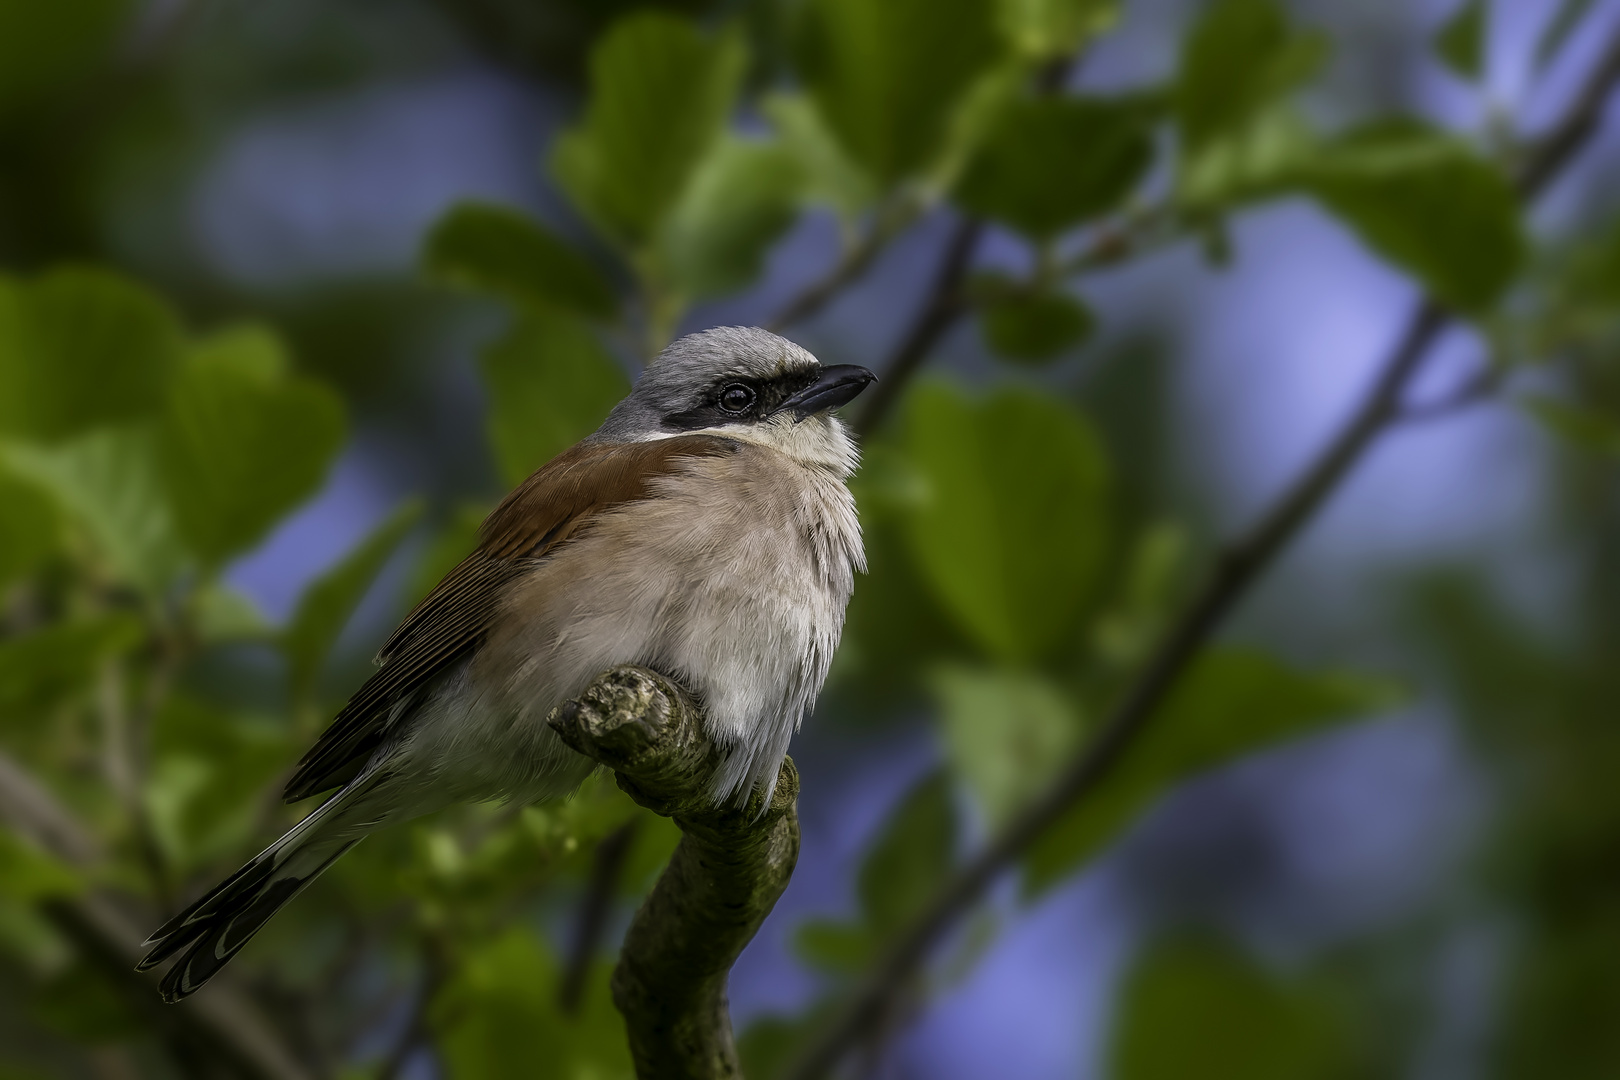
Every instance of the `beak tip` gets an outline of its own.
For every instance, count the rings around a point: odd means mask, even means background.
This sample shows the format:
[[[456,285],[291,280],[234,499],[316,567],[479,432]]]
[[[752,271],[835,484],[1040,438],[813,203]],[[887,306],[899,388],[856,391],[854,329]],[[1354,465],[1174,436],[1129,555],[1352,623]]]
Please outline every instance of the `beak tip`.
[[[860,365],[834,365],[821,369],[817,381],[781,403],[778,408],[792,410],[796,419],[801,420],[816,413],[838,408],[852,400],[877,378],[875,374]]]

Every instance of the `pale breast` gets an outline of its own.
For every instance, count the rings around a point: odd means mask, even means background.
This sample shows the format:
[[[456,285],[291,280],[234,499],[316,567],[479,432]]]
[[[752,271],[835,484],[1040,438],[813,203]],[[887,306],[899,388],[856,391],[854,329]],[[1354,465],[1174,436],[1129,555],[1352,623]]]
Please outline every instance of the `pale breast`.
[[[765,446],[747,445],[731,456],[698,459],[653,483],[654,496],[605,513],[543,560],[515,591],[474,666],[474,681],[490,690],[486,724],[515,753],[533,760],[552,752],[543,718],[556,703],[578,693],[598,672],[618,664],[641,663],[675,676],[702,696],[711,733],[730,751],[715,788],[721,798],[772,782],[792,734],[819,691],[837,645],[855,571],[865,567],[854,503],[842,480],[825,468],[802,464]],[[494,684],[493,672],[515,673]]]

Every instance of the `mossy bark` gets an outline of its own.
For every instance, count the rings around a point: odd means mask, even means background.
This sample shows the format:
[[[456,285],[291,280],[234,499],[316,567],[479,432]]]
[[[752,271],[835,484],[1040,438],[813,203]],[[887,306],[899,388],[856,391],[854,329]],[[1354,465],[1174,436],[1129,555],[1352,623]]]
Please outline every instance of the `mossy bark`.
[[[729,1016],[727,985],[730,968],[774,906],[790,879],[798,854],[797,773],[790,759],[784,761],[768,807],[756,791],[744,807],[716,807],[709,796],[710,780],[720,760],[719,750],[704,732],[700,708],[674,682],[643,668],[621,667],[601,675],[579,698],[556,708],[547,720],[569,746],[615,771],[619,786],[641,805],[674,820],[684,835],[656,886],[633,918],[611,983],[615,1002],[624,1017],[639,1080],[711,1080],[741,1076]]]

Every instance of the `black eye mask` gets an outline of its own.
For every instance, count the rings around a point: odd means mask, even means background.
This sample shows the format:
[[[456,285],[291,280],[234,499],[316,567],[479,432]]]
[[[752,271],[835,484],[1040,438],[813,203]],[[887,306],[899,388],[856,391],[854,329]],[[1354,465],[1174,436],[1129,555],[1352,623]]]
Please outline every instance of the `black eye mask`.
[[[729,424],[758,422],[769,417],[794,395],[803,393],[816,385],[821,376],[820,369],[790,373],[767,380],[756,380],[731,377],[718,381],[705,396],[704,403],[692,409],[666,415],[660,423],[664,430],[674,432],[689,431]]]

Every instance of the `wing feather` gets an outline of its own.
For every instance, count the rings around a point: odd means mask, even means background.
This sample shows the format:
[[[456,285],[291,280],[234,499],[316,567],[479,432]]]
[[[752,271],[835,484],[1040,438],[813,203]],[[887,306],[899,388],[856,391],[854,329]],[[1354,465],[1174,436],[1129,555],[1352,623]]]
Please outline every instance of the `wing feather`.
[[[654,495],[650,481],[678,470],[685,459],[736,452],[736,442],[715,436],[689,435],[632,444],[578,444],[542,467],[502,501],[481,526],[479,548],[456,566],[402,621],[377,654],[379,669],[364,683],[300,762],[283,795],[290,803],[339,786],[356,776],[409,707],[412,697],[442,671],[478,647],[496,615],[507,586],[605,510]]]

